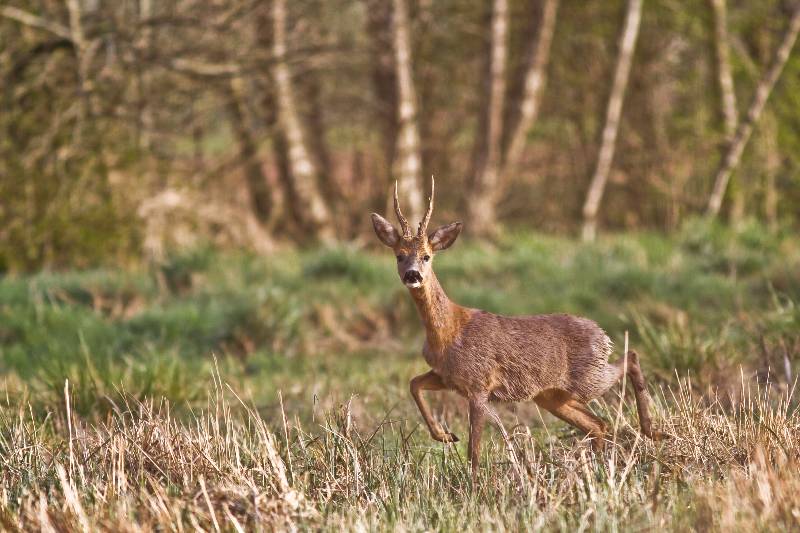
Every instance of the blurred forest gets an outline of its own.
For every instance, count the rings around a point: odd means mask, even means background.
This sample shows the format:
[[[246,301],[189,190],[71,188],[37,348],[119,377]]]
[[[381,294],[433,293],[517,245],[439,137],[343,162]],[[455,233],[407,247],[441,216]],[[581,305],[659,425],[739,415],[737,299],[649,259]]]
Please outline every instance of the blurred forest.
[[[0,71],[2,78],[0,125],[0,272],[129,263],[163,257],[169,249],[209,243],[266,252],[284,244],[369,240],[368,211],[384,212],[395,178],[412,218],[420,214],[430,175],[438,178],[437,219],[466,219],[468,235],[491,236],[504,226],[594,237],[597,230],[654,229],[670,233],[695,216],[721,217],[735,224],[752,217],[772,229],[800,225],[800,57],[791,53],[800,25],[800,4],[783,0],[687,0],[583,2],[564,0],[458,2],[451,0],[173,0],[13,0],[0,5]]]

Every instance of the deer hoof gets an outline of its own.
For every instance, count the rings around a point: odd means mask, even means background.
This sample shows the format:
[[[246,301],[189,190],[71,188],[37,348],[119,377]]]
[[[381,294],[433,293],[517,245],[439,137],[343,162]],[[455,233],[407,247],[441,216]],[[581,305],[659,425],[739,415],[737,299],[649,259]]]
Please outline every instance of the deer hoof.
[[[436,440],[440,442],[447,443],[452,443],[460,441],[457,436],[451,432],[443,432],[440,434],[432,434],[432,437]]]
[[[605,450],[606,446],[606,442],[603,436],[599,436],[591,439],[591,447],[594,453],[602,454]]]
[[[650,438],[654,441],[660,441],[669,440],[671,436],[661,431],[655,430],[653,430],[650,435]]]

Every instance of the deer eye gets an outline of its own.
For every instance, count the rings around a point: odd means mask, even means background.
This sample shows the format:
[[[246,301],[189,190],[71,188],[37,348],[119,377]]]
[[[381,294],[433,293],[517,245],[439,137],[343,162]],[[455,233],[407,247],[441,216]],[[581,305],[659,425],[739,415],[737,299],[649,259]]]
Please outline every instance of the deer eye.
[[[423,256],[423,260],[424,262],[428,262],[431,258],[429,254],[428,256],[427,254]]]
[[[402,261],[404,259],[404,255],[400,254],[396,256],[398,262]]]

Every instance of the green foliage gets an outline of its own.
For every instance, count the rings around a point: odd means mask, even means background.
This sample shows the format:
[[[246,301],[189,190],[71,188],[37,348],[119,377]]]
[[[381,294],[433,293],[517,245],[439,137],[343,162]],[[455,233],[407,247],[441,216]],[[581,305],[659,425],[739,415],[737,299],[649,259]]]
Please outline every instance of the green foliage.
[[[288,251],[265,259],[244,254],[224,254],[206,248],[170,257],[157,271],[99,270],[5,278],[0,283],[0,371],[16,376],[52,397],[59,395],[65,378],[80,384],[85,396],[75,407],[92,411],[93,399],[123,389],[137,397],[156,390],[177,401],[195,398],[194,375],[211,367],[213,354],[233,374],[258,384],[265,398],[310,376],[325,390],[379,390],[388,383],[402,395],[411,365],[418,366],[421,333],[415,311],[396,275],[390,253],[336,247],[299,253]],[[648,233],[607,238],[591,246],[534,234],[508,234],[493,247],[467,240],[435,258],[435,271],[451,297],[460,303],[504,314],[567,312],[595,318],[619,344],[628,329],[632,344],[641,351],[645,367],[666,381],[689,372],[699,380],[717,383],[731,377],[736,366],[783,368],[783,351],[793,349],[799,322],[800,286],[787,280],[800,277],[800,249],[790,235],[769,234],[756,224],[737,230],[696,222],[686,226],[675,240]]]
[[[217,205],[239,211],[246,208],[248,192],[239,173],[244,163],[232,116],[224,116],[231,96],[226,77],[190,72],[225,62],[240,67],[246,124],[242,124],[270,176],[278,175],[276,145],[266,135],[275,111],[266,85],[270,39],[255,28],[265,5],[252,12],[238,0],[226,0],[219,5],[196,2],[170,8],[167,3],[153,3],[151,17],[164,22],[158,29],[140,23],[137,3],[98,2],[81,18],[88,52],[76,50],[73,41],[28,26],[37,17],[69,29],[68,11],[63,4],[19,1],[12,8],[31,12],[28,17],[1,17],[0,77],[4,82],[0,106],[0,273],[126,265],[141,260],[143,249],[170,221],[159,221],[142,207],[164,190],[182,189],[194,205],[182,206],[195,242],[228,233],[247,234],[244,222],[214,215]],[[705,0],[655,2],[645,6],[609,183],[602,203],[602,228],[673,230],[704,208],[726,142],[716,81],[711,9]],[[323,178],[320,185],[333,206],[334,222],[346,240],[365,232],[354,217],[384,203],[396,131],[392,72],[375,85],[387,60],[376,55],[375,31],[386,46],[392,39],[371,21],[366,3],[353,0],[300,0],[290,3],[288,54],[292,56],[297,106]],[[525,164],[504,176],[499,214],[502,225],[573,233],[580,221],[587,180],[593,171],[626,2],[561,3],[538,117],[525,146]],[[441,0],[410,8],[412,49],[425,174],[444,176],[437,196],[440,208],[461,211],[472,166],[474,140],[480,135],[489,30],[487,4]],[[800,198],[800,130],[796,127],[800,98],[800,53],[793,51],[730,185],[731,192],[742,193],[745,215],[796,228]],[[743,117],[757,82],[768,66],[789,20],[785,1],[728,2],[731,56],[739,114]],[[541,4],[511,0],[503,141],[507,145],[541,17]],[[347,257],[359,252],[342,248],[324,253],[308,266],[310,276],[352,276],[362,281],[378,273]],[[712,243],[706,258],[710,268],[759,269],[760,261],[741,240],[730,258],[717,257]],[[278,235],[303,240],[289,208],[277,214]],[[203,28],[179,22],[193,18],[212,20],[226,9],[235,15]],[[181,264],[173,263],[164,272],[167,283],[182,285]],[[269,178],[270,188],[286,189],[275,197],[292,197],[287,181]],[[355,153],[352,175],[343,180],[343,168]],[[158,42],[158,54],[142,51]],[[491,302],[491,296],[475,296],[477,301]],[[620,284],[614,291],[635,290]]]
[[[316,280],[329,280],[333,282],[340,282],[344,280],[354,284],[374,284],[386,278],[386,271],[370,254],[366,254],[362,251],[344,247],[322,249],[314,253],[304,260],[302,273],[305,277]]]

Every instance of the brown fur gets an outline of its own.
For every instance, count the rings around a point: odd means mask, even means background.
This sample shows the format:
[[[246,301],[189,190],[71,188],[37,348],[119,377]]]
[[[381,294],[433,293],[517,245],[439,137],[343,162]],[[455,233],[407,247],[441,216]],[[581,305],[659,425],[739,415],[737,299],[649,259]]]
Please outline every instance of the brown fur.
[[[409,290],[425,327],[426,341],[423,352],[428,362],[432,367],[436,366],[456,340],[460,337],[464,327],[472,320],[474,310],[463,307],[450,301],[442,289],[436,277],[433,275],[422,287]]]
[[[425,231],[433,203],[431,197],[428,212],[416,236],[412,237],[395,199],[395,206],[404,231],[402,236],[381,216],[373,214],[373,222],[377,236],[395,251],[398,259],[398,273],[409,289],[425,328],[426,336],[423,354],[432,370],[413,379],[410,384],[411,393],[434,439],[444,442],[459,440],[452,433],[446,432],[434,418],[421,394],[422,390],[453,390],[470,400],[470,438],[469,453],[474,475],[477,471],[481,434],[486,414],[497,420],[489,405],[491,401],[510,402],[532,400],[558,417],[588,433],[596,450],[604,447],[605,424],[587,408],[587,402],[602,395],[621,379],[626,369],[634,390],[642,433],[656,439],[661,435],[652,431],[649,413],[649,397],[636,353],[631,351],[613,364],[607,361],[612,351],[612,341],[595,322],[585,318],[563,314],[508,317],[458,305],[447,297],[431,267],[432,254],[453,244],[461,229],[460,223],[445,226],[426,236]]]

